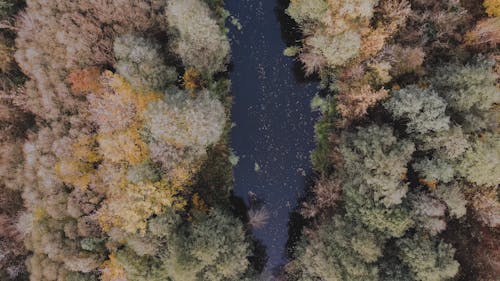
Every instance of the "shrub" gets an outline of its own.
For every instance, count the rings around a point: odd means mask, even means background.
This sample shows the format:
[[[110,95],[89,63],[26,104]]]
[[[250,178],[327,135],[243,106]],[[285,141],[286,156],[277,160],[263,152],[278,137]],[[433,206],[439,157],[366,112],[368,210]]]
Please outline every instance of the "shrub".
[[[9,43],[10,43],[5,36],[4,36],[0,34],[0,58],[2,59],[0,65],[0,73],[5,74],[12,70],[14,61],[13,53],[15,49],[11,47]]]
[[[310,202],[304,202],[303,207],[301,211],[301,215],[307,218],[311,218],[317,215],[321,211],[325,209],[335,207],[339,202],[341,198],[342,186],[342,181],[338,178],[327,178],[325,177],[318,180],[312,190],[314,195],[314,199]]]
[[[393,52],[394,59],[395,61],[392,66],[390,72],[392,76],[398,76],[414,72],[419,73],[423,70],[421,70],[425,57],[425,53],[421,47],[409,47],[397,45],[394,45],[389,47],[390,52]]]
[[[472,206],[474,210],[479,221],[483,224],[490,227],[497,227],[500,223],[500,203],[498,200],[498,191],[494,188],[480,188],[474,195],[472,199]]]
[[[463,31],[468,29],[471,19],[471,15],[464,7],[462,2],[452,0],[436,1],[418,0],[416,1],[411,1],[411,14],[408,18],[406,28],[403,32],[398,33],[396,39],[400,44],[409,45],[413,47],[421,47],[424,51],[428,59],[432,59],[440,57],[452,57],[456,55],[460,55],[457,46],[462,41]]]
[[[247,223],[254,229],[259,229],[263,227],[267,224],[270,217],[269,211],[264,207],[260,208],[253,208],[248,211],[249,222]]]

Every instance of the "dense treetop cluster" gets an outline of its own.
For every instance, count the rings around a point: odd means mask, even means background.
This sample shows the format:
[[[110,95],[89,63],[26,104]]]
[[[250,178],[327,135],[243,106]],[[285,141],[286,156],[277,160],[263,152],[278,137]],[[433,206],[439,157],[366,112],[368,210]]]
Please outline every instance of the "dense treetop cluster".
[[[295,243],[285,276],[287,280],[408,280],[428,281],[449,280],[497,280],[500,254],[497,244],[500,240],[500,206],[498,189],[500,182],[500,137],[498,129],[500,94],[498,83],[498,51],[495,47],[499,42],[498,1],[463,3],[459,1],[394,0],[364,1],[292,0],[287,12],[297,23],[303,33],[302,44],[288,48],[285,54],[298,56],[308,74],[318,73],[326,93],[315,98],[312,105],[323,113],[316,127],[318,147],[311,157],[321,177],[300,212],[308,221],[301,238]]]
[[[225,14],[220,1],[189,0],[139,1],[49,1],[29,0],[24,3],[20,1],[0,1],[2,21],[1,70],[1,135],[2,139],[0,236],[0,280],[62,281],[91,280],[117,281],[162,280],[182,281],[213,280],[239,280],[250,276],[251,239],[243,222],[228,209],[231,180],[217,179],[224,184],[213,192],[199,187],[205,185],[198,173],[213,174],[209,169],[224,169],[225,177],[231,177],[227,132],[230,128],[228,100],[228,81],[215,75],[224,71],[229,60],[229,42],[222,24]]]
[[[224,22],[228,15],[221,0],[80,0],[70,1],[0,0],[0,225],[0,280],[65,281],[251,281],[257,279],[255,242],[246,223],[233,212],[231,200],[232,179],[228,133],[231,128],[229,82],[224,76],[230,57],[230,46]],[[286,55],[297,56],[307,75],[317,75],[324,91],[312,100],[312,107],[322,113],[316,127],[317,148],[310,157],[319,177],[299,211],[306,223],[299,237],[291,237],[290,262],[284,267],[282,279],[293,281],[429,281],[462,280],[494,281],[500,274],[500,204],[499,65],[500,0],[291,0],[286,13],[296,22],[304,38],[284,51]]]

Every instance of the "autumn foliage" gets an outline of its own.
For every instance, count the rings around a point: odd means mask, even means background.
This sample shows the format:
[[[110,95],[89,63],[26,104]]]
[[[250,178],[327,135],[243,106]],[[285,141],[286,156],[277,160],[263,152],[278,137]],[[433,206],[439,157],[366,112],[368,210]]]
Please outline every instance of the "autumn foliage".
[[[237,279],[248,272],[249,241],[242,222],[224,210],[230,203],[219,206],[207,205],[206,201],[228,202],[228,197],[205,200],[200,194],[197,174],[207,159],[207,149],[221,141],[225,129],[228,109],[223,106],[224,91],[208,83],[225,83],[214,75],[225,69],[229,53],[229,42],[219,23],[223,20],[212,9],[223,9],[220,4],[210,5],[201,0],[183,1],[36,1],[27,1],[15,24],[4,39],[2,32],[0,49],[2,78],[1,131],[2,147],[0,229],[0,280],[72,280],[218,280]],[[5,9],[9,11],[18,1],[0,1],[2,21]],[[177,70],[187,73],[182,84]],[[22,76],[14,61],[28,78]],[[204,247],[217,244],[216,249]],[[11,78],[15,74],[23,79]],[[205,55],[199,58],[200,49]],[[183,259],[189,252],[190,258]]]

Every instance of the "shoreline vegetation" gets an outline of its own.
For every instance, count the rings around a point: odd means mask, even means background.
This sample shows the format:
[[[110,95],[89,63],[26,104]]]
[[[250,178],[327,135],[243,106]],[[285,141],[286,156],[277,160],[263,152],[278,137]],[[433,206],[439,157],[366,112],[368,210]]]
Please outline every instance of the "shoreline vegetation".
[[[317,148],[312,154],[312,162],[319,175],[319,179],[298,211],[305,222],[299,238],[293,237],[289,244],[290,262],[286,265],[283,280],[403,280],[407,281],[470,280],[493,281],[500,275],[500,229],[500,207],[498,190],[500,170],[500,137],[498,129],[500,94],[498,86],[499,1],[358,0],[291,0],[286,13],[295,20],[303,35],[300,44],[288,46],[284,55],[295,56],[303,64],[306,74],[320,76],[323,92],[312,101],[313,108],[323,115],[316,125]]]

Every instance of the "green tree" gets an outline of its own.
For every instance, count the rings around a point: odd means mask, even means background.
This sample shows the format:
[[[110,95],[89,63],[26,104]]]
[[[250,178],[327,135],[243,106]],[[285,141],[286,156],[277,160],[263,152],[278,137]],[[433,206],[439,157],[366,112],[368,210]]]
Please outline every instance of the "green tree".
[[[429,159],[430,158],[425,158],[419,160],[412,165],[413,169],[418,173],[421,179],[428,183],[433,183],[433,185],[438,182],[449,183],[454,177],[454,170],[452,165],[447,161],[443,159],[439,158],[435,158]]]
[[[149,39],[129,34],[125,34],[115,38],[114,45],[114,53],[117,60],[116,66],[117,72],[125,78],[135,87],[142,89],[164,90],[166,86],[177,80],[177,74],[174,67],[170,67],[165,64],[165,60],[161,55],[160,45],[154,43]]]
[[[460,265],[453,258],[455,251],[453,247],[437,238],[431,238],[418,234],[415,235],[402,239],[397,242],[397,246],[399,247],[399,253],[398,255],[402,263],[406,265],[410,270],[415,281],[440,281],[449,280],[457,274]]]
[[[200,0],[186,0],[176,1],[169,1],[166,10],[166,15],[169,26],[174,29],[174,37],[171,47],[173,52],[179,56],[186,67],[193,67],[205,73],[213,74],[225,70],[228,61],[230,49],[229,41],[214,17],[213,13],[205,2]]]
[[[500,135],[496,133],[486,133],[481,137],[476,139],[468,150],[463,154],[456,167],[457,173],[467,181],[478,185],[497,186],[500,182]]]
[[[150,240],[158,239],[163,244],[159,248],[159,252],[153,255],[141,255],[130,246],[117,253],[117,259],[131,280],[138,281],[162,281],[166,279],[174,281],[218,281],[239,280],[248,271],[249,263],[247,258],[250,254],[250,245],[246,238],[245,230],[241,221],[220,210],[212,210],[210,214],[200,213],[195,215],[192,224],[180,225],[177,216],[172,214],[166,214],[152,220],[149,231]]]
[[[496,84],[497,76],[492,68],[492,62],[485,60],[478,60],[480,61],[465,65],[454,63],[445,65],[436,69],[432,76],[431,83],[439,93],[447,102],[450,109],[453,113],[451,116],[458,122],[462,124],[463,128],[467,131],[478,131],[485,128],[490,128],[496,126],[498,113],[492,109],[493,105],[500,103],[500,92]]]
[[[296,259],[292,265],[296,271],[293,275],[302,281],[315,280],[344,281],[365,280],[378,280],[378,270],[376,262],[382,254],[384,240],[363,226],[353,221],[346,221],[340,216],[336,216],[329,220],[325,221],[315,230],[313,236],[304,236],[296,249]]]
[[[344,196],[345,208],[348,216],[354,221],[358,221],[365,225],[369,230],[384,236],[387,237],[402,237],[408,229],[414,224],[409,208],[405,205],[399,205],[387,207],[381,203],[376,202],[372,199],[361,193],[355,190],[349,189],[344,189]]]
[[[380,203],[388,207],[395,205],[400,204],[407,191],[407,185],[402,181],[406,178],[407,170],[407,165],[414,150],[414,144],[405,140],[399,140],[395,137],[391,128],[387,126],[381,126],[373,125],[365,128],[360,128],[354,132],[344,132],[342,135],[340,149],[344,159],[344,190],[353,190],[370,198],[376,203]]]
[[[428,89],[422,89],[413,84],[403,89],[393,92],[391,97],[388,101],[384,103],[384,107],[390,112],[395,119],[408,121],[406,123],[406,131],[411,134],[413,133],[422,134],[430,132],[438,132],[448,130],[450,121],[449,117],[445,113],[447,104],[435,91]]]
[[[328,11],[329,7],[327,1],[323,0],[296,0],[294,1],[290,1],[290,4],[286,11],[288,15],[294,19],[294,20],[300,24],[304,24],[310,22],[317,21],[315,22],[321,21]]]

